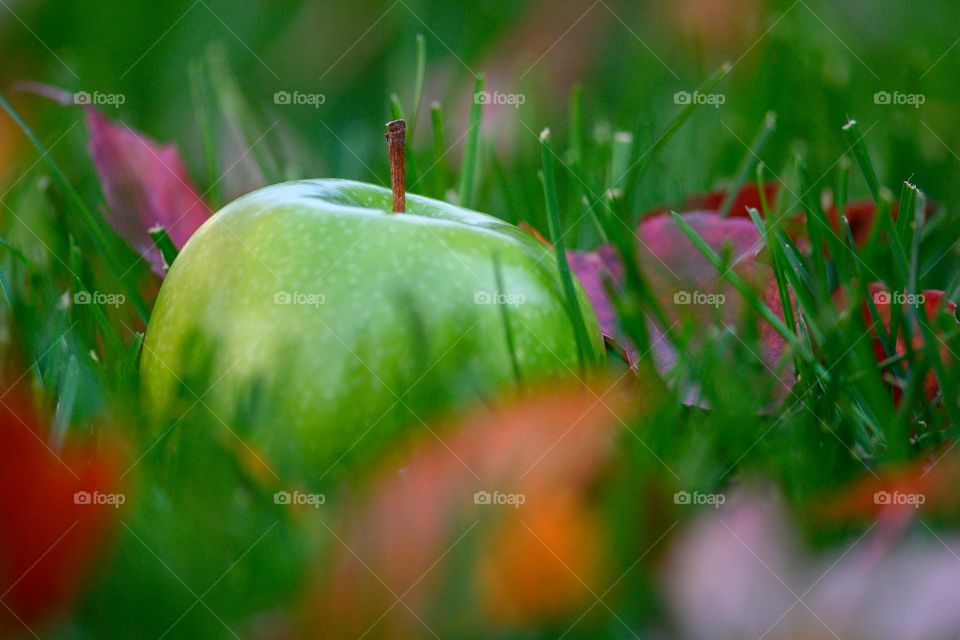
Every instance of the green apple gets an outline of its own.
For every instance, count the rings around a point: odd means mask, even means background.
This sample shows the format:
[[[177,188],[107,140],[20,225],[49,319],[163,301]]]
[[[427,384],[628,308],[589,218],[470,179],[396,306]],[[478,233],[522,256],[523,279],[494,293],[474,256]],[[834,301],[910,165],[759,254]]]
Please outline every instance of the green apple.
[[[405,213],[390,213],[392,192],[376,186],[344,180],[306,180],[271,186],[241,197],[210,218],[187,242],[163,282],[144,341],[141,374],[147,403],[169,426],[187,406],[203,406],[240,437],[283,477],[309,482],[338,476],[342,470],[379,452],[402,428],[424,424],[429,412],[449,408],[507,387],[570,375],[579,369],[576,343],[554,254],[522,230],[496,218],[423,197],[408,195]],[[576,287],[591,342],[588,360],[596,363],[604,354],[600,328],[584,293]],[[251,403],[260,407],[256,420],[249,417]]]

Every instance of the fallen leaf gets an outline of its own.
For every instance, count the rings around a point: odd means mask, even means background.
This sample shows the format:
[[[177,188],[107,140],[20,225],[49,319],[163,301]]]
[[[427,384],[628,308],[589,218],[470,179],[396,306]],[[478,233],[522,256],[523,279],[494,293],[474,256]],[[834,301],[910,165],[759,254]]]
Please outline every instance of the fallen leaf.
[[[643,220],[638,229],[638,262],[668,320],[675,325],[689,324],[701,331],[717,321],[732,327],[739,327],[745,317],[745,304],[741,295],[719,277],[717,270],[670,217],[655,215]],[[721,255],[729,248],[732,269],[755,287],[764,302],[779,315],[782,311],[778,290],[772,270],[760,257],[763,246],[759,233],[751,221],[733,217],[724,219],[715,211],[696,211],[683,214],[684,219],[714,251]],[[604,334],[625,348],[631,365],[635,365],[639,354],[620,329],[605,283],[609,282],[616,288],[623,286],[623,266],[615,249],[607,244],[591,252],[567,252],[571,267],[583,285],[597,315]],[[759,323],[761,349],[758,355],[769,369],[777,371],[784,388],[789,388],[793,382],[791,371],[779,373],[778,366],[787,344],[768,323]],[[667,341],[658,338],[668,328],[651,325],[655,331],[654,358],[660,371],[670,371],[678,357]]]
[[[97,496],[119,495],[119,457],[115,447],[103,445],[94,450],[89,443],[71,443],[61,452],[54,451],[46,442],[47,432],[45,424],[23,391],[16,387],[6,395],[0,406],[0,523],[0,589],[5,607],[0,608],[0,635],[35,635],[47,624],[67,612],[89,580],[99,557],[110,544],[118,519],[118,510],[111,504],[97,503]]]
[[[150,237],[149,229],[161,225],[179,250],[212,213],[191,181],[181,156],[174,145],[163,145],[124,124],[110,121],[93,107],[86,107],[85,112],[89,135],[89,148],[108,205],[105,216],[116,232],[147,260],[158,275],[164,275],[162,256]]]
[[[347,499],[347,508],[335,530],[333,556],[306,605],[311,620],[323,626],[326,637],[356,637],[376,623],[378,637],[413,638],[431,636],[418,617],[447,637],[463,637],[479,620],[484,627],[521,629],[578,614],[592,604],[591,590],[599,588],[607,568],[602,528],[593,489],[612,459],[614,439],[629,412],[631,393],[620,387],[578,385],[530,392],[514,399],[477,410],[445,427],[432,429],[437,434],[387,464],[365,489]],[[389,608],[402,593],[404,606]]]
[[[878,468],[847,486],[818,500],[811,514],[819,521],[845,523],[861,521],[871,521],[878,518],[889,520],[909,520],[915,517],[925,517],[933,514],[944,515],[956,514],[959,507],[956,498],[956,487],[960,480],[960,458],[949,448],[944,451],[937,451],[914,461]]]
[[[960,589],[960,539],[919,531],[917,536],[900,543],[880,524],[851,539],[832,553],[810,554],[798,542],[794,526],[778,502],[762,492],[742,491],[717,510],[705,509],[700,517],[679,536],[663,572],[671,612],[679,633],[671,636],[687,640],[732,640],[742,638],[870,638],[874,640],[934,640],[956,636],[960,628],[960,610],[955,605],[956,594]]]
[[[711,296],[723,295],[721,321],[734,327],[744,318],[742,300],[729,286],[718,282],[716,270],[669,217],[669,207],[659,207],[645,214],[637,231],[640,266],[651,280],[652,290],[672,321],[693,320],[700,329],[714,319],[708,305],[676,304],[672,296]],[[738,190],[726,219],[718,214],[727,198],[728,190],[719,190],[689,196],[684,203],[684,218],[715,252],[722,255],[724,245],[729,245],[736,271],[753,283],[763,302],[782,318],[782,303],[771,269],[759,256],[763,243],[748,214],[748,207],[763,211],[760,188],[753,183]],[[623,335],[607,291],[608,282],[616,288],[623,286],[623,268],[616,250],[610,245],[602,245],[592,251],[568,251],[570,266],[583,286],[600,322],[605,338],[624,349],[629,364],[635,365],[639,355],[634,345]],[[759,324],[761,336],[761,359],[768,368],[776,372],[786,389],[793,384],[793,371],[778,372],[777,366],[786,348],[784,340],[768,323]],[[863,244],[870,234],[876,215],[876,206],[871,200],[848,203],[845,213],[856,243]],[[655,339],[653,354],[659,369],[667,373],[679,357],[661,337],[664,328],[651,325]],[[803,242],[804,214],[800,211],[786,220],[788,231]],[[844,234],[836,208],[830,204],[825,211],[836,235]],[[772,205],[781,186],[778,181],[763,184],[763,198]],[[928,204],[925,214],[930,215],[935,209]],[[931,300],[939,295],[931,291]],[[896,218],[896,204],[891,214]]]
[[[915,304],[922,305],[928,322],[932,325],[939,314],[945,312],[956,315],[957,304],[947,299],[944,290],[924,290]],[[885,283],[871,283],[867,286],[881,321],[888,335],[891,327],[891,305],[894,301],[894,294],[899,295],[903,292],[891,292]],[[924,387],[928,399],[934,399],[940,391],[935,372],[932,368],[926,375]],[[918,325],[914,323],[911,329],[911,346],[923,359],[924,355],[924,338]],[[888,356],[876,329],[871,329],[873,347],[878,363],[886,360]],[[895,337],[896,353],[901,356],[907,353],[907,338],[902,326]],[[942,362],[949,362],[953,356],[946,344],[942,342],[936,345]],[[868,306],[865,301],[862,307],[864,320],[869,328],[875,324]],[[903,391],[898,385],[892,384],[895,403],[900,401]],[[909,298],[903,294],[902,306],[906,310]],[[841,290],[835,298],[842,304],[844,297]]]

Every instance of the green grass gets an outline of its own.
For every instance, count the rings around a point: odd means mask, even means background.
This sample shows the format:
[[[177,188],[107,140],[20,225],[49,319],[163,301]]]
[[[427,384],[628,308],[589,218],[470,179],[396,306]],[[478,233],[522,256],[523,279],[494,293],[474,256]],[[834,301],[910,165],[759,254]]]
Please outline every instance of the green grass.
[[[745,80],[743,67],[700,58],[683,63],[685,85],[729,94],[727,111],[669,102],[675,87],[656,63],[612,54],[615,82],[598,72],[540,105],[532,88],[516,129],[483,130],[485,75],[468,75],[449,96],[430,93],[439,46],[429,35],[409,35],[411,61],[392,60],[396,86],[367,85],[344,102],[362,104],[360,127],[340,104],[318,115],[292,140],[273,133],[254,145],[273,112],[266,93],[238,82],[227,54],[195,52],[187,68],[190,110],[173,129],[148,105],[148,132],[180,142],[201,190],[215,208],[231,194],[221,177],[236,159],[225,155],[229,143],[251,151],[243,160],[260,183],[312,172],[369,180],[386,175],[382,117],[409,115],[408,180],[415,190],[545,230],[554,247],[571,323],[584,368],[594,357],[565,252],[612,244],[624,265],[623,287],[609,287],[623,333],[638,349],[642,412],[621,426],[615,467],[597,489],[614,574],[624,580],[568,637],[618,637],[620,616],[641,633],[670,625],[656,553],[637,559],[673,523],[682,529],[700,513],[671,504],[673,490],[725,492],[757,480],[774,485],[810,541],[823,548],[841,548],[867,530],[863,522],[824,523],[810,514],[851,485],[897,464],[938,458],[960,437],[960,330],[949,312],[929,321],[922,308],[893,306],[888,329],[867,285],[878,280],[907,295],[935,288],[960,293],[960,271],[954,246],[960,235],[958,168],[948,154],[934,161],[919,150],[937,146],[919,123],[927,114],[880,112],[858,98],[867,85],[855,76],[843,92],[825,69],[774,56],[757,61]],[[71,438],[120,434],[128,444],[134,500],[112,553],[59,637],[158,635],[195,600],[170,577],[171,571],[202,593],[265,529],[277,527],[207,603],[232,622],[247,623],[251,614],[294,606],[310,573],[337,543],[317,519],[294,517],[265,499],[275,487],[252,472],[241,445],[199,404],[178,423],[159,423],[139,402],[138,361],[155,289],[147,266],[108,228],[79,130],[60,146],[52,146],[66,115],[36,109],[28,119],[0,100],[35,150],[19,160],[25,179],[9,181],[0,228],[0,324],[7,361],[20,362],[53,427],[48,445],[55,451]],[[655,204],[680,212],[683,196],[715,187],[731,188],[719,211],[731,216],[734,191],[753,181],[760,187],[771,179],[783,184],[776,199],[748,212],[763,241],[762,261],[770,265],[780,309],[774,309],[676,212],[671,219],[745,302],[746,314],[733,328],[716,321],[697,335],[681,322],[663,338],[678,355],[669,375],[656,368],[651,322],[664,329],[673,325],[637,255],[634,229]],[[796,30],[774,36],[785,50],[808,49],[824,60],[834,60],[833,38],[812,36],[799,10],[785,22]],[[846,213],[865,197],[877,204],[875,223],[859,248]],[[762,328],[772,328],[788,345],[782,360],[771,372],[759,359]],[[191,614],[176,629],[194,637],[222,637],[226,630],[211,617]],[[117,307],[62,303],[80,291],[123,292],[129,303]],[[230,425],[238,429],[264,415],[255,389]],[[958,99],[949,80],[932,78],[930,90],[954,110]],[[330,523],[356,487],[331,486]],[[554,638],[566,629],[547,626],[502,637]],[[472,576],[442,575],[455,601]],[[177,256],[169,237],[160,229],[154,237],[169,265]],[[448,383],[470,384],[447,370],[429,381],[440,394]],[[954,513],[929,524],[947,534],[959,525]],[[412,413],[432,402],[427,392],[410,400]],[[684,404],[686,387],[699,388],[700,402]],[[809,104],[791,99],[801,87],[813,92]],[[623,367],[609,356],[607,375],[622,376]],[[797,380],[787,390],[776,378],[788,370]],[[138,110],[114,115],[139,126]],[[825,199],[839,212],[838,227],[831,224]],[[928,398],[925,385],[932,374],[939,392]],[[512,329],[505,321],[505,340],[514,353]],[[550,125],[552,135],[530,135]],[[898,351],[895,336],[908,336]]]

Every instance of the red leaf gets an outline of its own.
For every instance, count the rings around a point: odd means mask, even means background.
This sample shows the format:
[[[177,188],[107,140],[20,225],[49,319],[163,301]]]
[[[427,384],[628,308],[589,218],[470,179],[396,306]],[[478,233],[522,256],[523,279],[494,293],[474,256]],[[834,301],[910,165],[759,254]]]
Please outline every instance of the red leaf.
[[[749,218],[746,208],[753,208],[762,212],[763,208],[758,187],[752,183],[743,187],[737,194],[729,211],[729,216]],[[727,196],[728,190],[716,190],[703,194],[696,194],[687,198],[685,202],[685,211],[699,210],[716,211],[720,210]],[[779,182],[769,182],[764,185],[764,195],[768,204],[772,205],[777,193]]]
[[[638,230],[640,266],[652,280],[652,288],[664,308],[677,312],[672,296],[677,293],[722,293],[728,299],[737,300],[728,287],[720,287],[716,280],[716,271],[668,216],[669,207],[659,207],[646,214]],[[685,219],[717,253],[721,253],[724,243],[730,242],[738,273],[745,276],[755,284],[764,302],[782,317],[779,293],[769,267],[756,261],[756,253],[762,246],[758,233],[749,218],[747,208],[762,210],[760,189],[750,183],[737,193],[730,210],[730,218],[720,218],[719,211],[728,195],[725,189],[689,196],[684,203]],[[635,364],[638,354],[635,348],[620,332],[616,316],[604,285],[605,280],[622,287],[623,270],[616,252],[609,244],[590,252],[567,252],[571,267],[581,281],[597,315],[605,336],[623,346],[631,364]],[[848,203],[845,214],[857,245],[866,242],[874,222],[877,207],[871,200]],[[767,366],[773,368],[785,349],[785,342],[767,323],[760,323],[762,358]],[[659,367],[668,369],[677,356],[661,342],[654,343],[654,355]],[[692,305],[685,313],[671,313],[672,319],[698,318],[701,323],[709,319],[708,309]],[[723,320],[729,324],[742,319],[742,307],[736,304],[724,307]],[[836,233],[842,238],[844,233],[835,207],[831,206],[825,211]],[[767,182],[762,189],[767,202],[772,204],[781,185],[777,182]],[[798,214],[789,226],[792,235],[799,236],[803,233],[803,212]],[[782,378],[785,385],[792,383],[788,373]],[[931,214],[933,209],[929,204],[925,213]],[[897,213],[895,204],[892,213],[895,219]]]
[[[955,315],[957,308],[956,303],[947,299],[944,290],[926,290],[921,294],[922,298],[918,302],[922,304],[928,321],[932,324],[942,310]],[[891,303],[894,297],[884,283],[871,283],[868,288],[872,296],[880,319],[889,334],[891,322]],[[926,377],[924,387],[928,398],[933,399],[939,392],[935,371],[931,368]],[[923,357],[924,351],[924,338],[919,327],[915,325],[911,332],[912,339],[911,345],[915,351]],[[882,343],[873,330],[873,348],[878,361],[886,360],[887,356]],[[898,355],[905,355],[907,351],[906,339],[901,328],[896,337],[896,351]],[[950,361],[952,355],[945,343],[940,342],[938,349],[942,361]],[[865,302],[862,311],[868,327],[874,323]],[[902,393],[900,387],[893,387],[894,400],[899,403]],[[903,306],[909,302],[904,296]]]
[[[116,232],[150,262],[155,272],[163,276],[163,261],[148,232],[153,226],[164,226],[177,249],[182,247],[199,226],[212,214],[192,183],[180,155],[175,145],[162,145],[123,124],[110,121],[93,108],[86,108],[86,119],[90,134],[89,147],[108,205],[106,216]]]
[[[106,546],[117,520],[117,509],[107,504],[84,503],[74,497],[77,493],[120,495],[116,493],[119,458],[102,448],[98,453],[72,444],[63,451],[55,453],[45,442],[46,428],[23,393],[13,389],[0,405],[0,563],[0,587],[6,607],[0,608],[0,635],[23,634],[26,638],[28,628],[39,627],[67,609],[87,582],[95,565],[98,553]]]
[[[856,244],[860,246],[866,242],[872,227],[876,214],[876,204],[871,200],[858,200],[847,204],[844,214],[850,226]],[[737,194],[728,214],[732,217],[748,218],[747,207],[763,212],[759,188],[754,184],[747,184]],[[701,194],[696,194],[687,198],[684,203],[684,211],[702,210],[719,211],[727,196],[727,190],[716,190]],[[825,212],[835,233],[841,238],[846,238],[836,207],[832,204],[825,207]],[[781,184],[775,181],[764,183],[764,193],[767,203],[772,206]],[[798,213],[795,220],[789,222],[788,229],[792,235],[801,235],[804,230],[804,214]],[[891,216],[896,220],[898,213],[898,203],[892,203]],[[927,201],[925,212],[928,216],[935,212],[935,207]],[[660,208],[652,212],[657,214],[668,213],[668,208]]]

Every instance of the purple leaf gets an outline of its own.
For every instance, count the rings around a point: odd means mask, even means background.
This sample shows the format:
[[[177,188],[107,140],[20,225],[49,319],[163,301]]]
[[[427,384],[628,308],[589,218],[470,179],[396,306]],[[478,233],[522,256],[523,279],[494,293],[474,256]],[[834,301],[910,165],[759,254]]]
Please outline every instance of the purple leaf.
[[[85,110],[89,136],[90,151],[108,206],[105,216],[115,231],[148,260],[156,274],[163,275],[163,261],[148,232],[152,227],[163,226],[176,247],[180,249],[201,224],[212,214],[190,179],[180,154],[174,145],[163,145],[121,123],[111,122],[92,107]]]
[[[744,319],[745,303],[740,295],[720,279],[717,271],[669,216],[653,214],[638,227],[638,259],[655,297],[670,322],[691,324],[698,330],[718,321],[735,328]],[[752,222],[739,218],[723,218],[715,211],[697,211],[684,214],[684,219],[714,251],[721,255],[729,248],[731,262],[736,273],[754,285],[764,302],[779,314],[781,310],[777,286],[771,268],[757,258],[763,246],[758,232]],[[571,267],[579,278],[596,312],[605,335],[619,343],[628,354],[631,364],[635,364],[638,353],[621,332],[604,283],[607,279],[616,287],[623,286],[623,267],[613,246],[605,245],[592,252],[569,252]],[[772,327],[762,322],[759,327],[761,342],[760,358],[766,366],[775,371],[786,345]],[[672,368],[677,358],[671,346],[661,338],[664,329],[651,324],[654,359],[660,369],[666,371]],[[793,384],[789,374],[779,374],[786,388]]]
[[[621,342],[615,311],[606,291],[604,280],[609,279],[616,286],[622,285],[623,277],[623,268],[616,251],[611,245],[603,245],[591,252],[567,251],[567,257],[571,268],[580,281],[595,312],[604,335]],[[633,363],[635,354],[631,353],[631,364]]]

